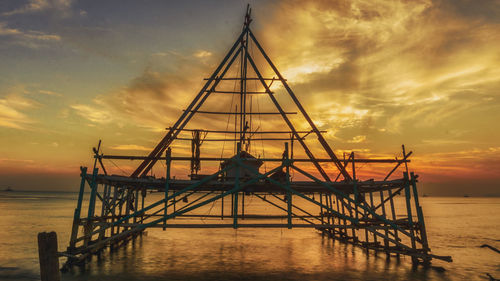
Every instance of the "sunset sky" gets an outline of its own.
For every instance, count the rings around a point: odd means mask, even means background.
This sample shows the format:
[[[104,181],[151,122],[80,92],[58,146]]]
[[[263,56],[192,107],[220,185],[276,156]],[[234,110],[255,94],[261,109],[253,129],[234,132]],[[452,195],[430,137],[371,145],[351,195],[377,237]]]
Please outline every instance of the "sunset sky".
[[[419,176],[424,192],[433,195],[500,195],[500,1],[449,0],[445,1],[249,1],[252,8],[252,30],[319,127],[327,132],[326,139],[338,154],[353,150],[362,157],[400,157],[401,143],[413,152],[411,167]],[[22,190],[76,190],[79,182],[79,166],[92,166],[92,148],[102,138],[104,154],[146,155],[157,143],[203,85],[203,78],[209,77],[241,31],[247,1],[138,1],[4,0],[0,4],[0,190],[9,186]],[[116,173],[131,171],[139,162],[105,162]],[[174,154],[185,155],[189,144],[174,146]],[[202,121],[193,120],[195,127],[203,128]],[[284,90],[276,85],[277,95],[284,95]],[[263,122],[275,127],[280,125],[271,120]],[[214,123],[217,128],[224,128],[226,123]]]

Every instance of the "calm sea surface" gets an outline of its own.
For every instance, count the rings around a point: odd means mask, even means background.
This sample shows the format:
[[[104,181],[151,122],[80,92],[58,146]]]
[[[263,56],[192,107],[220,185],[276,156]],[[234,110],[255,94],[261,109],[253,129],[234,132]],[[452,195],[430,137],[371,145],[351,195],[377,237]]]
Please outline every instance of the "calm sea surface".
[[[454,263],[434,261],[433,265],[445,267],[446,271],[412,269],[410,259],[403,257],[399,262],[394,259],[387,263],[384,255],[366,255],[363,250],[342,244],[323,237],[316,231],[309,229],[166,229],[152,229],[143,237],[114,253],[105,252],[101,259],[94,258],[86,271],[77,270],[62,275],[62,280],[488,280],[486,273],[500,279],[500,254],[479,246],[485,243],[500,249],[500,198],[457,198],[427,197],[420,199],[423,206],[432,252],[439,255],[452,255]],[[56,231],[58,235],[59,249],[63,250],[68,244],[70,230],[77,193],[0,192],[0,280],[39,280],[37,233],[44,231]]]

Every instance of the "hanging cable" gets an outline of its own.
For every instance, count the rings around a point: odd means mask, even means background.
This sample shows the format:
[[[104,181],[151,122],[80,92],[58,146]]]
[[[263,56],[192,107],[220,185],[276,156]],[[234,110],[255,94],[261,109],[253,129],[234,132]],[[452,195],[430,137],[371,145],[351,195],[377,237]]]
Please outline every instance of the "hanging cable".
[[[225,144],[227,139],[227,131],[229,130],[229,126],[231,117],[231,114],[229,114],[227,119],[226,128],[224,135],[224,139],[220,158],[223,158],[225,148]],[[231,112],[232,110],[233,105],[234,101],[234,96],[236,95],[232,95],[232,97],[229,111]],[[233,88],[233,92],[237,91],[236,90],[237,84],[237,80],[235,80],[234,83]],[[235,113],[235,117],[236,119],[236,115]],[[237,64],[236,66],[238,66]],[[220,170],[220,167],[219,168]]]
[[[265,158],[265,151],[264,146],[264,142],[261,138],[261,144],[262,158]],[[257,112],[261,112],[260,107],[260,95],[256,97],[257,103]],[[262,120],[260,114],[258,114],[259,127],[262,131]],[[253,58],[254,55],[253,45],[249,44],[250,53]],[[253,80],[255,91],[257,91],[258,87],[257,81],[255,80]],[[267,170],[267,163],[268,162],[264,161],[264,171],[266,174]]]
[[[110,159],[106,159],[110,162],[117,168],[123,172],[123,175],[127,175],[127,172],[126,172],[122,169],[115,163]]]

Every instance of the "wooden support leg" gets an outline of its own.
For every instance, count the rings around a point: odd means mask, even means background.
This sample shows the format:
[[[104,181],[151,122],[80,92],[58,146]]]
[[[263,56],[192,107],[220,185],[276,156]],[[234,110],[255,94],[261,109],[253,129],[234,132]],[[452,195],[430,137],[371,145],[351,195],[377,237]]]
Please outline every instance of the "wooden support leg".
[[[412,212],[411,207],[411,200],[410,185],[408,175],[405,171],[404,175],[405,183],[404,182],[405,189],[405,193],[407,212],[408,220],[408,224],[410,228],[410,232],[411,236],[410,235],[411,241],[411,245],[412,249],[416,251],[417,250],[416,246],[415,233],[413,222]],[[413,257],[412,258],[412,262],[415,266],[418,262],[417,258]]]
[[[105,183],[104,187],[102,199],[101,203],[101,218],[106,217],[107,207],[109,203],[108,196],[108,189],[112,188],[106,184]],[[105,230],[103,229],[99,234],[98,239],[99,241],[103,239],[105,236]],[[107,222],[107,219],[104,219],[103,222]]]
[[[131,202],[133,202],[132,193],[133,195],[133,193],[131,188],[129,188],[125,190],[126,194],[125,207],[125,216],[127,216],[130,214],[130,210]],[[128,230],[130,228],[128,227],[124,227],[124,231]],[[124,222],[127,224],[129,223],[129,219],[128,219]]]
[[[345,208],[344,204],[340,204],[342,207],[342,214],[343,216],[342,223],[344,227],[343,229],[345,238],[349,237],[348,236],[347,229],[345,226],[347,225],[347,220],[345,218],[345,213],[346,215]],[[336,199],[337,197],[337,206],[339,206],[339,205],[340,199],[339,201],[337,196]]]
[[[385,205],[384,200],[384,196],[383,191],[380,191],[380,199],[382,211],[384,218],[387,218]],[[389,248],[389,242],[385,237],[384,239],[384,246],[386,250]],[[385,236],[387,237],[389,236],[387,226],[385,226]],[[390,254],[389,251],[386,251],[386,258],[388,259],[390,258]]]
[[[336,208],[337,212],[343,214],[340,209],[338,197],[335,195]],[[340,228],[339,230],[339,234],[342,236],[346,235],[345,230],[345,228]],[[339,225],[343,225],[343,219],[342,219],[339,217],[337,217],[337,222]]]
[[[170,186],[170,182],[171,164],[171,150],[170,146],[167,150],[166,155],[166,171],[164,193],[164,201],[165,199],[164,208],[164,214],[163,212],[164,217],[166,217],[168,213],[168,194]],[[164,220],[163,225],[163,230],[166,230],[166,226],[167,220]]]
[[[420,228],[420,232],[423,249],[427,252],[429,251],[429,247],[428,242],[425,225],[424,217],[423,213],[422,208],[419,203],[418,193],[416,183],[416,177],[412,171],[410,174],[410,179],[413,191],[414,197],[414,201],[416,208],[418,220],[418,223]]]
[[[330,204],[330,208],[333,209],[333,204],[332,195],[330,194],[329,193],[328,198]],[[335,224],[335,217],[331,216],[331,224]],[[335,229],[331,229],[330,234],[331,232],[332,237],[334,235],[335,231]]]
[[[73,222],[69,245],[68,250],[71,251],[76,247],[76,241],[78,233],[80,222],[80,217],[82,204],[84,193],[85,184],[85,180],[87,169],[86,167],[82,167],[81,170],[81,181],[78,200],[77,203],[77,208],[75,209]]]
[[[370,205],[372,209],[374,206],[374,201],[372,192],[370,192],[369,195],[370,201]],[[376,246],[377,244],[377,236],[373,233],[372,232],[373,238],[373,242],[374,242]],[[377,251],[375,251],[375,255],[377,255]]]
[[[350,210],[354,210],[356,218],[357,220],[358,218],[357,206],[355,205],[353,209],[350,199],[348,202],[348,203]],[[353,226],[352,229],[352,236],[353,242],[355,242],[357,241],[356,230]],[[350,211],[350,217],[352,217],[352,211]],[[352,221],[351,224],[352,226]]]
[[[58,252],[57,239],[57,234],[54,232],[47,233],[47,232],[38,233],[39,262],[40,264],[40,273],[41,281],[60,281],[61,279],[59,268]]]
[[[395,222],[397,218],[395,208],[392,191],[389,188],[388,193],[390,200],[389,199],[390,204],[392,220]],[[398,235],[398,231],[397,229],[393,229],[394,233],[395,240],[398,241],[399,239]],[[396,255],[399,260],[400,257],[400,253],[396,254]],[[394,246],[396,246],[395,243]]]
[[[110,212],[112,216],[111,222],[113,223],[116,219],[116,207],[118,196],[118,190],[117,186],[114,186],[113,189],[113,198]],[[111,229],[111,236],[114,236],[116,230],[115,226],[112,226]]]
[[[224,218],[224,201],[225,197],[222,197],[221,200],[221,220],[225,219]],[[222,194],[225,192],[221,191],[221,195]]]
[[[234,216],[234,194],[231,194],[231,216]]]
[[[135,189],[134,198],[135,196],[134,208],[134,212],[138,210],[139,210],[139,190],[137,189]],[[133,219],[134,224],[137,223],[137,218],[135,215]]]
[[[93,231],[94,227],[94,216],[96,199],[96,195],[98,187],[98,185],[95,180],[98,173],[98,169],[94,168],[91,182],[90,186],[91,190],[89,201],[87,220],[84,230],[85,233],[84,246],[87,247],[92,238],[90,234]]]
[[[240,197],[242,197],[241,208],[241,217],[243,221],[245,214],[245,192],[242,192],[242,196]]]
[[[364,229],[365,242],[368,247],[369,240],[369,237],[367,228]],[[358,195],[358,198],[362,198],[363,202],[366,202],[366,197],[365,193]],[[367,217],[367,211],[365,208],[363,211],[363,215],[366,219]],[[366,250],[367,254],[369,252],[369,248],[367,247],[366,246]]]
[[[324,220],[324,216],[323,201],[323,194],[321,193],[319,193],[320,201],[320,210],[321,224],[323,225],[325,224]],[[322,235],[323,236],[325,232],[323,228]]]

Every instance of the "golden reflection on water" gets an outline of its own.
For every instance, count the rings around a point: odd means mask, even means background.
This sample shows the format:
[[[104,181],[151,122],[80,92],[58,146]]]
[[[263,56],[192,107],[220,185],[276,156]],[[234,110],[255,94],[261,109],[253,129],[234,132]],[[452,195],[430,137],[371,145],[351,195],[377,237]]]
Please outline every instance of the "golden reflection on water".
[[[444,266],[448,271],[440,273],[434,270],[412,269],[409,258],[402,258],[399,262],[394,258],[387,262],[385,254],[367,254],[361,249],[346,245],[321,236],[317,231],[310,229],[168,229],[149,229],[146,235],[125,247],[114,252],[104,251],[100,258],[95,257],[84,270],[76,268],[71,272],[63,274],[63,280],[472,280],[485,277],[486,272],[498,277],[500,265],[497,253],[477,247],[485,243],[499,248],[500,228],[500,198],[438,198],[428,197],[420,199],[424,210],[432,250],[435,254],[452,255],[455,261],[451,264],[437,261],[433,265]],[[17,193],[13,196],[2,193],[0,197],[0,258],[0,280],[38,280],[38,262],[36,236],[37,232],[53,230],[57,232],[60,250],[67,246],[76,194],[65,194]]]

